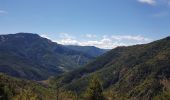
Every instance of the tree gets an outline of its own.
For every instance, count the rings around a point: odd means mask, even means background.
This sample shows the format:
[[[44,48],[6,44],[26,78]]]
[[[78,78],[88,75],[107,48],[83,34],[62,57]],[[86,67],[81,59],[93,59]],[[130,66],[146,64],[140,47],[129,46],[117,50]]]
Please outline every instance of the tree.
[[[106,100],[103,94],[103,89],[99,80],[95,77],[91,80],[91,81],[88,88],[87,89],[86,93],[87,97],[88,100]]]

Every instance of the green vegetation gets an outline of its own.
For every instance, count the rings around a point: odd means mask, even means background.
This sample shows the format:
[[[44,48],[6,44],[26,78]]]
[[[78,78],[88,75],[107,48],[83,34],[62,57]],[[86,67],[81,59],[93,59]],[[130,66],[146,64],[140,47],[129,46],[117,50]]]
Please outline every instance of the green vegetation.
[[[54,91],[53,91],[50,89],[48,89],[37,83],[32,81],[22,80],[7,76],[8,75],[0,74],[0,100],[55,100]]]
[[[89,87],[87,89],[85,98],[87,99],[85,100],[105,100],[105,98],[103,94],[103,89],[100,82],[97,78],[93,78],[90,83]]]
[[[72,70],[81,66],[85,64],[91,60],[95,58],[85,53],[73,50],[68,48],[64,46],[53,42],[45,38],[43,38],[36,34],[26,33],[16,33],[18,34],[0,35],[0,72],[2,72],[12,76],[29,79],[32,80],[41,80],[46,79],[50,76],[58,75],[59,74]]]
[[[95,60],[83,67],[74,70],[70,72],[64,73],[55,77],[52,77],[48,80],[39,82],[35,81],[22,80],[15,78],[2,74],[0,74],[0,99],[5,100],[169,100],[170,98],[170,37],[153,42],[148,44],[138,45],[126,47],[118,47],[99,57]],[[22,71],[35,70],[34,74],[27,73],[27,76],[32,77],[40,71],[40,74],[46,75],[47,70],[43,70],[45,66],[40,67],[32,61],[30,65],[30,60],[26,61],[24,57],[19,57],[14,53],[8,52],[10,53],[4,52],[1,57],[0,63],[6,67],[1,67],[1,69],[10,68],[9,72],[14,72],[12,76],[17,76],[15,70],[22,74]],[[20,64],[25,67],[17,67]],[[62,49],[60,53],[64,51]],[[39,51],[36,52],[39,53]]]
[[[65,88],[63,89],[71,91],[75,91],[79,94],[77,95],[82,95],[88,86],[88,82],[94,77],[92,76],[97,76],[100,78],[104,91],[104,93],[108,99],[113,100],[111,99],[120,100],[151,100],[155,98],[157,99],[162,98],[166,100],[168,100],[169,96],[170,86],[170,82],[165,84],[166,83],[162,83],[162,80],[168,80],[169,82],[170,74],[170,37],[167,37],[167,38],[153,42],[148,44],[131,46],[127,47],[118,47],[99,57],[94,61],[86,65],[85,67],[77,69],[71,72],[66,73],[62,75],[60,75],[53,79],[57,82],[60,82],[60,87]]]
[[[0,100],[78,100],[78,98],[77,94],[71,91],[65,91],[61,89],[51,86],[46,85],[35,81],[26,80],[22,80],[17,78],[11,77],[4,74],[0,73]]]

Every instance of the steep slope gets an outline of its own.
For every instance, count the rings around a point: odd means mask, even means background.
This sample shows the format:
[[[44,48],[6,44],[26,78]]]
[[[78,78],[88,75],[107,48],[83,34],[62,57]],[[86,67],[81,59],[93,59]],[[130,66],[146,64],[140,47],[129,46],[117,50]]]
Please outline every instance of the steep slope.
[[[0,35],[0,72],[3,72],[13,76],[25,78],[38,80],[45,79],[52,75],[56,75],[62,73],[66,71],[73,70],[73,69],[85,64],[90,60],[94,58],[93,57],[84,53],[76,51],[69,49],[62,45],[53,42],[45,38],[43,38],[36,34],[26,33],[16,33],[18,34]]]
[[[108,51],[110,51],[106,49],[102,49],[92,46],[81,46],[69,45],[65,46],[68,47],[70,49],[77,51],[82,52],[88,55],[95,57],[97,57],[107,52]]]
[[[127,99],[134,100],[148,100],[164,98],[161,100],[168,100],[170,97],[170,79],[169,81],[170,75],[170,37],[167,37],[167,38],[153,42],[148,44],[138,45],[126,47],[120,47],[116,48],[105,54],[97,58],[96,60],[82,68],[80,68],[71,72],[59,76],[54,79],[55,80],[59,83],[60,83],[61,87],[67,90],[77,91],[79,93],[83,93],[85,90],[88,84],[89,80],[90,79],[94,76],[98,76],[102,82],[103,86],[104,89],[109,98],[119,100],[129,100]]]
[[[37,83],[32,81],[22,80],[8,76],[4,74],[0,73],[0,100],[56,100],[54,91],[53,91],[49,89],[48,89],[40,84]]]
[[[74,92],[68,91],[63,91],[59,89],[59,88],[54,85],[55,86],[49,86],[47,83],[49,82],[40,82],[29,80],[24,80],[17,78],[12,77],[2,73],[0,73],[0,100],[78,100],[77,97],[77,96]]]

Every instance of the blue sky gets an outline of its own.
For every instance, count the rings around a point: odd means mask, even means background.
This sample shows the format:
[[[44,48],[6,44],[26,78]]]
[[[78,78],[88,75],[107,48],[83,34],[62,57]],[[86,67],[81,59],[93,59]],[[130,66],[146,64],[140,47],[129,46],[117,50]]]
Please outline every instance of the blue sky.
[[[113,48],[117,46],[126,45],[132,45],[136,44],[147,43],[157,39],[163,38],[170,35],[170,0],[0,0],[0,34],[5,34],[21,32],[28,32],[40,34],[42,36],[50,39],[56,42],[63,44],[86,45],[91,45],[96,46],[102,48]]]

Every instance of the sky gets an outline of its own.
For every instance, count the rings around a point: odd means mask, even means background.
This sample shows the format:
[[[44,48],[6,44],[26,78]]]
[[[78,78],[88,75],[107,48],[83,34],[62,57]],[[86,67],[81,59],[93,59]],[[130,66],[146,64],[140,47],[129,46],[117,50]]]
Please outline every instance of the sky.
[[[50,39],[55,42],[66,45],[96,46],[96,47],[108,49],[114,48],[118,46],[127,46],[131,45],[148,43],[155,40],[170,36],[170,0],[0,0],[0,34],[12,34],[22,32],[36,33],[43,37]]]

